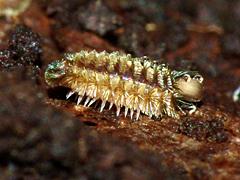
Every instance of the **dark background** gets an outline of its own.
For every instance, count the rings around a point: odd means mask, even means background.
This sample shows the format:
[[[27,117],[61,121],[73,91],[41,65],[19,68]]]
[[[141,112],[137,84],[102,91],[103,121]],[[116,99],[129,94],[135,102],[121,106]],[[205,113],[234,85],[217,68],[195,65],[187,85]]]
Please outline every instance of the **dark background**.
[[[71,178],[76,179],[155,179],[159,178],[170,179],[240,179],[240,107],[238,102],[233,101],[233,93],[240,85],[240,0],[197,0],[137,0],[129,1],[125,0],[113,1],[109,0],[101,1],[77,0],[33,0],[22,13],[19,9],[26,0],[15,0],[11,3],[0,0],[0,157],[0,178],[61,179]],[[48,64],[54,60],[61,58],[65,52],[76,52],[82,49],[113,52],[117,50],[137,56],[142,56],[146,55],[161,62],[168,63],[173,69],[190,70],[197,70],[204,76],[204,97],[195,114],[182,117],[180,121],[165,117],[161,121],[142,116],[140,121],[134,122],[122,115],[117,119],[114,110],[99,113],[97,108],[91,108],[87,110],[76,108],[74,102],[64,100],[66,89],[49,89],[44,82],[43,74]],[[17,14],[13,16],[4,12],[8,8]]]

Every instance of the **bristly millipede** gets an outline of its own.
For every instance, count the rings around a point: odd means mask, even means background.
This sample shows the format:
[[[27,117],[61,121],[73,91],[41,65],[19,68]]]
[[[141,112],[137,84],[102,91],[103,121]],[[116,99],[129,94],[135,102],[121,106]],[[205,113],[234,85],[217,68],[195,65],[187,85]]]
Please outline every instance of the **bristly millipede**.
[[[58,60],[51,63],[46,70],[45,75],[45,79],[48,85],[53,87],[62,86],[72,89],[66,96],[67,99],[74,94],[78,95],[77,105],[79,105],[84,98],[83,106],[91,106],[96,100],[101,100],[100,112],[102,112],[108,101],[110,110],[114,104],[117,110],[117,116],[119,115],[122,107],[124,107],[124,112],[126,117],[129,111],[132,120],[135,111],[137,121],[141,112],[151,117],[160,118],[165,115],[171,117],[179,119],[181,112],[184,113],[183,109],[189,109],[190,114],[196,110],[194,103],[201,100],[203,78],[197,71],[181,71],[171,70],[167,65],[163,64],[159,65],[145,56],[140,58],[134,58],[129,54],[124,54],[117,52],[108,53],[104,51],[99,53],[95,51],[85,51],[83,50],[77,53],[66,54],[62,60]]]

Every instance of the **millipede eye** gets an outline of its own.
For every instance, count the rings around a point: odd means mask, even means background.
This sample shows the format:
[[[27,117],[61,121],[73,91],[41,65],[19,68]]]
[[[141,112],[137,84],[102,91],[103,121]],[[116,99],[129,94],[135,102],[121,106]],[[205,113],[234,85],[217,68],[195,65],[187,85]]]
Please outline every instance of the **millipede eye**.
[[[203,78],[201,75],[198,74],[196,75],[192,78],[200,82],[201,83],[202,83],[204,79]]]
[[[183,79],[187,82],[189,82],[191,80],[191,76],[189,74],[185,74],[183,77]]]

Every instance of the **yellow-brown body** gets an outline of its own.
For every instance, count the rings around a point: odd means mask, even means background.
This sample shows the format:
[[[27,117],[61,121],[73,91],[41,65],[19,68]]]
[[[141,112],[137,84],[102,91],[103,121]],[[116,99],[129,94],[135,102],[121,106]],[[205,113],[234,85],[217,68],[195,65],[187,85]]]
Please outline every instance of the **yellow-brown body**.
[[[138,119],[141,112],[149,116],[161,117],[165,115],[175,118],[180,118],[179,113],[177,110],[176,99],[178,91],[174,80],[172,71],[165,65],[158,65],[146,57],[138,58],[133,58],[131,55],[121,54],[117,52],[110,53],[104,52],[99,53],[95,51],[82,51],[78,53],[69,54],[62,60],[57,62],[49,67],[45,74],[47,83],[52,86],[64,86],[70,88],[71,90],[67,95],[68,99],[74,92],[79,96],[76,104],[81,104],[82,98],[86,96],[84,104],[85,106],[89,106],[97,100],[101,100],[102,102],[100,109],[101,112],[104,108],[107,102],[109,103],[109,110],[114,104],[116,107],[118,116],[124,106],[125,116],[130,112],[130,116],[132,119],[135,111],[136,115],[135,119]],[[51,74],[49,70],[55,71],[57,72]],[[55,70],[59,69],[63,70],[58,72]]]

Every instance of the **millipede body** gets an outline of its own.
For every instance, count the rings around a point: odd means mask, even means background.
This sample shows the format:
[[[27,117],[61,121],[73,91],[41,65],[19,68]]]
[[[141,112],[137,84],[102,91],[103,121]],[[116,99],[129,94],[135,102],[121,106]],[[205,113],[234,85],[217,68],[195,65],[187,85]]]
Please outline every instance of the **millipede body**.
[[[114,104],[116,108],[116,113],[118,117],[122,108],[125,116],[130,115],[131,119],[139,119],[140,113],[146,114],[150,117],[160,118],[163,116],[167,116],[179,119],[181,113],[185,113],[183,109],[188,109],[191,114],[197,109],[194,103],[201,100],[202,92],[202,86],[203,78],[197,71],[181,71],[171,70],[167,65],[154,63],[154,61],[145,56],[138,58],[134,58],[129,54],[125,54],[118,52],[106,53],[108,52],[85,51],[83,50],[77,53],[72,53],[66,54],[62,60],[57,60],[49,64],[45,72],[45,80],[50,87],[63,86],[71,89],[66,96],[67,99],[75,93],[78,97],[76,101],[77,105],[82,104],[85,106],[90,106],[98,100],[101,100],[100,112],[102,112],[106,105],[110,110]]]

